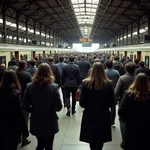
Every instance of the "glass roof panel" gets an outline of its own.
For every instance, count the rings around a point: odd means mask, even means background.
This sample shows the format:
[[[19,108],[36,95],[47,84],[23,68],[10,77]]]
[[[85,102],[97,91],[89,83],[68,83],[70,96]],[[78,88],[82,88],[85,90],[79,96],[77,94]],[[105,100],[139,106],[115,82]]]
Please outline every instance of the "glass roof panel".
[[[95,17],[97,8],[98,8],[99,0],[71,0],[77,20],[80,27],[81,33],[83,34],[83,38],[84,38],[86,33],[86,37],[90,36],[90,33],[92,29],[92,25],[94,22]]]

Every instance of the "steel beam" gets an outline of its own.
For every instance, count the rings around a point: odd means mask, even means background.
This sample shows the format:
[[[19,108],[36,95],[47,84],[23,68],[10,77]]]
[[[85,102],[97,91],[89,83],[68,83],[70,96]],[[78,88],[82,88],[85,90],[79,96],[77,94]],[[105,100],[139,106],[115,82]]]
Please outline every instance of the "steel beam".
[[[3,34],[2,41],[3,43],[7,43],[7,34],[6,21],[6,8],[5,4],[2,4],[2,11],[3,25]]]

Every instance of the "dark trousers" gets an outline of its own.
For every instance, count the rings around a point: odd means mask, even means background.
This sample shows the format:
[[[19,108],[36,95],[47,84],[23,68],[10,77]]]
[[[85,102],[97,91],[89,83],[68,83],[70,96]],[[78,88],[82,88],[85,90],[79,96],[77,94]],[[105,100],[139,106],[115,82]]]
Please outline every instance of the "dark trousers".
[[[47,137],[42,138],[44,137],[36,137],[37,139],[37,143],[38,141],[37,145],[38,143],[36,150],[53,150],[53,147],[54,135]]]
[[[77,90],[77,87],[65,87],[65,93],[66,99],[65,97],[67,108],[69,111],[71,107],[70,100],[70,93],[72,93],[72,111],[76,110],[75,109],[76,103],[75,99],[75,95]]]
[[[97,143],[90,143],[90,149],[93,150],[102,150],[103,148],[103,143],[95,144]]]
[[[120,128],[122,139],[123,144],[125,140],[125,128],[126,124],[120,120],[119,119],[120,124]]]
[[[0,150],[17,150],[18,142],[19,137],[17,136],[18,137],[13,137],[10,139],[6,140],[0,139]]]
[[[111,109],[111,124],[114,124],[115,123],[116,111],[116,104],[112,106]]]
[[[63,99],[63,103],[66,104],[65,99],[65,89],[66,88],[62,87],[61,88]]]

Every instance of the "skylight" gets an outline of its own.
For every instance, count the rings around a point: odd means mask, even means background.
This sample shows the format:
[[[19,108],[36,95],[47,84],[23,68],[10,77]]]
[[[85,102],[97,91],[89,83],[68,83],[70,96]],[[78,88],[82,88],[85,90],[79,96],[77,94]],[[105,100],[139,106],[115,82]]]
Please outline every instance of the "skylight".
[[[74,10],[78,23],[79,24],[82,35],[85,38],[89,38],[92,28],[92,24],[93,25],[96,14],[97,9],[99,2],[99,0],[71,0]]]

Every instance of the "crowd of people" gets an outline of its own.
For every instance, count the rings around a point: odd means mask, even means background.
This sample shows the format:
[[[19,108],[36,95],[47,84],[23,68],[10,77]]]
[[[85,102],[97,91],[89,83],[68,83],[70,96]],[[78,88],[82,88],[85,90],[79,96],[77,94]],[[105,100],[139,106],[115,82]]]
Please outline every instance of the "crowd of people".
[[[137,59],[133,62],[128,58],[123,57],[120,61],[118,56],[105,54],[72,54],[68,56],[63,54],[59,55],[32,58],[30,61],[25,60],[22,56],[20,62],[14,57],[8,64],[7,70],[5,64],[0,64],[0,99],[1,103],[0,116],[1,119],[0,130],[1,135],[0,140],[0,149],[5,150],[16,150],[19,143],[25,146],[32,142],[28,139],[29,133],[28,129],[29,115],[30,117],[30,133],[37,138],[37,145],[36,150],[52,150],[55,135],[59,130],[57,111],[61,110],[63,106],[67,109],[66,114],[68,117],[76,114],[76,93],[77,89],[81,89],[81,92],[79,104],[84,109],[81,123],[80,140],[89,144],[91,150],[102,150],[104,143],[112,141],[111,128],[115,127],[116,109],[117,103],[119,108],[118,110],[120,129],[122,137],[121,147],[126,150],[146,150],[150,149],[150,121],[149,116],[150,106],[150,85],[149,81],[150,75],[150,70],[145,67],[144,61],[140,61]],[[62,101],[60,97],[60,88],[62,92]],[[72,94],[72,100],[70,97]]]

